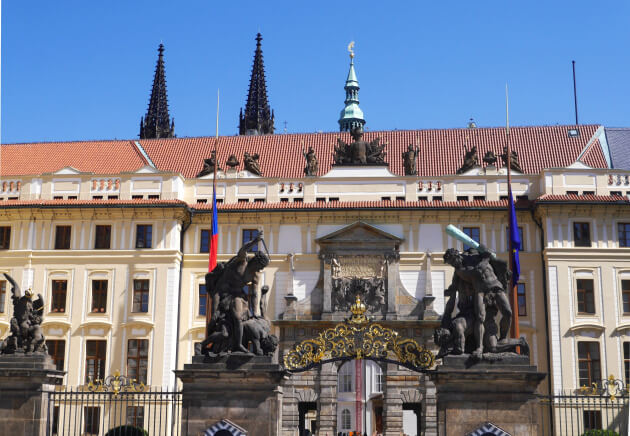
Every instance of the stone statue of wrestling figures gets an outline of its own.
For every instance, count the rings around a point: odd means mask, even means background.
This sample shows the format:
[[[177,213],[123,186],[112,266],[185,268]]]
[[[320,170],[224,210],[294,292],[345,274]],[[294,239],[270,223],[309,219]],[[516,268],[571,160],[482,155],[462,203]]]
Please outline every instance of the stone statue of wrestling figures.
[[[269,287],[261,286],[262,271],[269,263],[269,253],[265,254],[261,249],[252,254],[251,250],[254,246],[266,248],[261,231],[257,237],[243,245],[235,256],[227,262],[220,263],[205,277],[206,289],[211,302],[211,318],[207,326],[205,340],[195,347],[195,354],[216,356],[231,353],[241,353],[261,355],[272,355],[278,344],[277,336],[271,334],[270,321],[265,317]]]
[[[448,226],[447,232],[471,247],[463,252],[450,248],[444,255],[444,261],[455,269],[451,285],[445,291],[446,304],[440,327],[434,333],[435,344],[441,347],[437,358],[449,355],[469,354],[473,360],[499,360],[508,355],[516,352],[516,348],[520,347],[520,354],[529,355],[529,347],[524,338],[509,338],[509,332],[512,319],[512,311],[508,296],[508,292],[511,276],[507,262],[498,259],[484,246],[475,242],[453,226]]]
[[[14,354],[18,353],[29,354],[47,354],[47,349],[41,325],[43,319],[44,301],[41,294],[37,294],[38,299],[33,299],[33,294],[28,289],[23,296],[20,288],[13,278],[4,272],[4,276],[11,285],[11,297],[13,305],[13,316],[10,322],[10,330],[11,334],[5,340],[0,342],[0,354]]]

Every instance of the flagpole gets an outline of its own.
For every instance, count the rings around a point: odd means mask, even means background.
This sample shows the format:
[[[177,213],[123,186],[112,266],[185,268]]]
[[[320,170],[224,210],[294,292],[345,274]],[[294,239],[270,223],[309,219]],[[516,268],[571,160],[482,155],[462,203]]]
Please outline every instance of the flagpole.
[[[514,252],[513,249],[511,236],[513,231],[512,228],[510,198],[513,202],[511,186],[511,147],[510,143],[509,116],[508,89],[507,82],[505,90],[506,94],[506,153],[508,199],[508,214],[509,218],[508,236],[508,248],[510,269],[513,269]],[[512,317],[511,334],[512,338],[519,338],[520,336],[518,306],[517,283],[514,282],[514,271],[512,271],[511,288]]]
[[[217,206],[216,201],[216,189],[217,169],[219,160],[217,151],[219,138],[218,136],[219,124],[219,89],[217,89],[217,102],[216,125],[214,147],[213,153],[214,155],[213,194],[212,209],[212,213],[208,244],[209,252],[209,273],[214,267],[211,261],[213,250],[216,248],[211,245],[215,242],[213,236],[215,231],[219,230],[214,228],[214,216],[216,212],[215,210]],[[208,288],[206,286],[206,326],[208,326],[210,322],[212,314],[211,307],[212,307]],[[218,221],[217,226],[218,228]]]

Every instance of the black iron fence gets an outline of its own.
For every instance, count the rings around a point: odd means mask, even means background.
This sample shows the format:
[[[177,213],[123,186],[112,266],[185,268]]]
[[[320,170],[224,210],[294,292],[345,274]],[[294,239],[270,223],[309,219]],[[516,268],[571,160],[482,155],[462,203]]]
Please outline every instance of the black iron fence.
[[[46,435],[51,436],[72,435],[129,436],[168,435],[179,436],[181,425],[181,392],[174,392],[146,386],[116,374],[98,382],[76,387],[58,387],[53,391],[45,392],[47,409],[47,422]]]
[[[629,405],[629,389],[619,380],[610,378],[590,387],[585,387],[559,395],[539,397],[541,431],[545,435],[580,436],[621,436],[628,435],[630,426]]]

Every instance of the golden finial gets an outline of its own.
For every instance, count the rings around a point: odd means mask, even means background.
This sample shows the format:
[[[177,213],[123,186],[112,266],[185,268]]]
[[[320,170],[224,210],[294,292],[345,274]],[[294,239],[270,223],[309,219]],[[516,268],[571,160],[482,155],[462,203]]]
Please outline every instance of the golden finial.
[[[367,312],[367,307],[362,303],[359,295],[357,295],[354,304],[350,308],[352,315],[349,321],[350,322],[355,324],[359,324],[366,323],[368,320],[365,314],[366,310]]]
[[[354,52],[353,50],[355,43],[356,42],[352,41],[348,44],[348,50],[350,54],[350,58],[353,59],[354,57]]]

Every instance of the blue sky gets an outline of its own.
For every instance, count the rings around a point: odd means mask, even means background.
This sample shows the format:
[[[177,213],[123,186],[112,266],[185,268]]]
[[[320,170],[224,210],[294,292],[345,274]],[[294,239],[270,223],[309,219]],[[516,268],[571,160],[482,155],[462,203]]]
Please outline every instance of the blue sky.
[[[571,60],[576,60],[580,122],[630,127],[630,1],[485,1],[481,2],[285,1],[253,1],[217,2],[204,0],[174,1],[2,1],[1,60],[1,131],[3,143],[61,140],[137,138],[140,118],[146,111],[159,42],[164,42],[169,101],[178,136],[202,136],[215,134],[216,91],[221,88],[220,135],[236,135],[239,108],[244,107],[257,30],[263,34],[263,47],[271,107],[275,109],[277,132],[298,132],[335,131],[344,96],[343,86],[348,69],[347,43],[356,41],[356,70],[361,87],[360,99],[369,130],[464,127],[471,116],[482,126],[500,126],[505,124],[504,83],[510,86],[510,121],[512,125],[570,124],[574,121]]]

